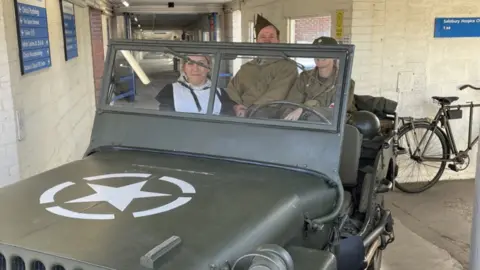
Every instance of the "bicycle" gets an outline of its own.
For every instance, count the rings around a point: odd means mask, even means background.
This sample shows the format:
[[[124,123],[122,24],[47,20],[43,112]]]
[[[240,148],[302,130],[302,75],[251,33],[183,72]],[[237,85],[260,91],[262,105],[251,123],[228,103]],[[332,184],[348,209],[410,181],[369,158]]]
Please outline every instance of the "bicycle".
[[[395,186],[402,191],[408,193],[420,193],[430,188],[436,184],[444,173],[447,163],[449,163],[448,168],[456,172],[465,170],[470,164],[469,152],[478,141],[479,137],[478,134],[472,141],[472,132],[473,108],[480,107],[480,104],[475,104],[471,102],[459,105],[451,105],[460,98],[456,96],[439,97],[441,96],[433,96],[432,99],[439,103],[439,108],[435,116],[432,120],[425,118],[399,117],[402,126],[398,129],[397,157],[402,154],[409,155],[410,159],[419,164],[423,164],[427,162],[441,163],[434,177],[420,185],[420,187],[414,188],[411,182],[403,184],[398,182],[398,177],[395,181]],[[450,120],[463,119],[463,108],[470,108],[469,121],[469,129],[467,146],[465,150],[458,150],[452,131],[450,124]],[[425,153],[435,135],[435,137],[440,141],[441,149],[440,157],[427,156]],[[408,138],[408,134],[413,131],[416,147],[413,152]],[[458,90],[462,90],[469,88],[480,90],[480,87],[476,87],[469,85],[463,85]],[[425,133],[418,142],[416,135],[421,129],[425,130]],[[402,137],[406,138],[407,146],[406,150],[400,143]],[[427,137],[427,134],[430,134],[423,148],[421,147]]]

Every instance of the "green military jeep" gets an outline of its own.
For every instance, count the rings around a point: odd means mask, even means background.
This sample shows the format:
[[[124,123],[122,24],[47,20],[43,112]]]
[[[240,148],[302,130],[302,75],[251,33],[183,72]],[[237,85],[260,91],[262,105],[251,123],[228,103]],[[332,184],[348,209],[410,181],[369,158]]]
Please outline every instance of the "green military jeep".
[[[395,162],[391,136],[385,137],[373,158],[362,158],[362,144],[379,134],[379,121],[372,113],[356,112],[346,125],[346,98],[349,87],[354,48],[350,45],[323,46],[295,44],[198,43],[194,42],[117,40],[109,43],[101,97],[98,103],[90,144],[83,158],[0,189],[0,270],[76,270],[105,269],[128,270],[152,269],[165,270],[257,270],[380,269],[382,252],[394,238],[392,216],[383,203],[383,194],[391,189]],[[320,112],[300,104],[278,100],[248,107],[245,117],[238,116],[233,108],[236,104],[228,96],[226,89],[243,64],[279,59],[296,63],[316,59],[334,59],[337,70],[335,104]],[[288,107],[301,108],[315,117],[286,120],[280,116]],[[272,113],[259,113],[266,108]]]

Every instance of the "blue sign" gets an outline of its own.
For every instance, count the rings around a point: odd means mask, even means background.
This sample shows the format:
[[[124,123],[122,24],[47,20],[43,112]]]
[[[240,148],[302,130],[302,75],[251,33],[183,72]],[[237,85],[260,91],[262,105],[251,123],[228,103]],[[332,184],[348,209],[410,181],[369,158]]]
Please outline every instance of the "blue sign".
[[[19,41],[20,58],[22,75],[50,67],[51,65],[50,46],[48,28],[48,24],[45,0],[15,0],[17,27],[17,37]]]
[[[47,26],[47,19],[45,18],[35,18],[24,16],[20,16],[20,24],[18,24],[22,27],[37,27],[46,28]]]
[[[67,55],[67,59],[70,59],[78,56],[78,53],[77,44],[70,44],[72,45],[67,45],[66,50]]]
[[[47,18],[46,13],[45,1],[37,1],[19,0],[21,1],[17,1],[17,12],[18,16],[28,16],[32,18],[38,17],[43,18]]]
[[[62,0],[62,13],[63,25],[64,37],[65,57],[66,61],[67,61],[73,58],[78,57],[78,49],[76,33],[75,17],[74,10],[74,6],[72,3]]]
[[[434,37],[439,38],[449,38],[472,37],[480,37],[480,17],[473,17],[469,18],[435,18],[435,28]]]
[[[49,37],[48,30],[48,28],[21,28],[20,31],[20,37],[24,39],[30,38],[29,39],[47,38]]]
[[[40,49],[32,50],[28,50],[22,51],[22,58],[24,62],[50,57],[50,49],[48,48],[42,48]]]
[[[35,60],[23,63],[25,73],[28,73],[43,69],[43,68],[47,68],[51,66],[51,62],[50,58],[45,58],[43,59]]]
[[[48,38],[44,38],[42,39],[33,39],[27,40],[29,39],[22,40],[21,45],[21,50],[25,50],[43,48],[48,48],[49,46],[49,42]]]

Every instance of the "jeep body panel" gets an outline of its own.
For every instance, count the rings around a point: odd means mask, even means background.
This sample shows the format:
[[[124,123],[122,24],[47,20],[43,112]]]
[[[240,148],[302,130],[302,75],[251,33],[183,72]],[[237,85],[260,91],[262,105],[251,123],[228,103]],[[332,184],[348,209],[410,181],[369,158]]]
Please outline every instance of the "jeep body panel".
[[[173,250],[175,257],[165,256],[169,261],[157,269],[207,269],[209,264],[219,264],[233,257],[240,256],[255,246],[266,241],[282,245],[302,237],[304,214],[309,213],[315,216],[329,213],[334,206],[336,191],[312,173],[211,159],[135,151],[107,151],[96,153],[84,159],[61,166],[0,190],[0,211],[2,218],[0,225],[0,242],[48,254],[52,254],[114,269],[141,269],[139,263],[141,257],[161,243],[173,236],[178,236],[182,243]],[[148,180],[141,191],[172,194],[166,197],[136,198],[121,212],[106,201],[71,203],[64,203],[96,193],[88,184],[115,187],[120,187],[139,182],[139,177],[120,176],[105,179],[85,180],[104,175],[124,173],[151,175],[141,180]],[[157,214],[135,218],[133,214],[171,202],[180,197],[191,197],[190,201],[176,208]],[[62,216],[47,210],[59,206],[70,211],[87,214],[115,214],[113,219],[97,220],[87,215],[83,218],[74,218],[72,212]],[[165,176],[183,180],[195,188],[184,195],[177,185],[159,179]],[[75,184],[62,189],[57,189],[52,201],[46,201],[45,192],[67,181]]]

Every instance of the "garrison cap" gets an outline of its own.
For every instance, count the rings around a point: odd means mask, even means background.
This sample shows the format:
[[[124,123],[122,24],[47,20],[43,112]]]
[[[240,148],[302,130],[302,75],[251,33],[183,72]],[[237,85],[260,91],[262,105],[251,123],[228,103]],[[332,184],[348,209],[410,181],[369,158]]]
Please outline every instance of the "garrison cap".
[[[255,30],[256,36],[258,36],[259,32],[264,28],[268,26],[273,26],[276,30],[278,36],[279,32],[279,31],[277,27],[265,18],[259,14],[257,14],[257,17],[255,27],[254,26]]]

